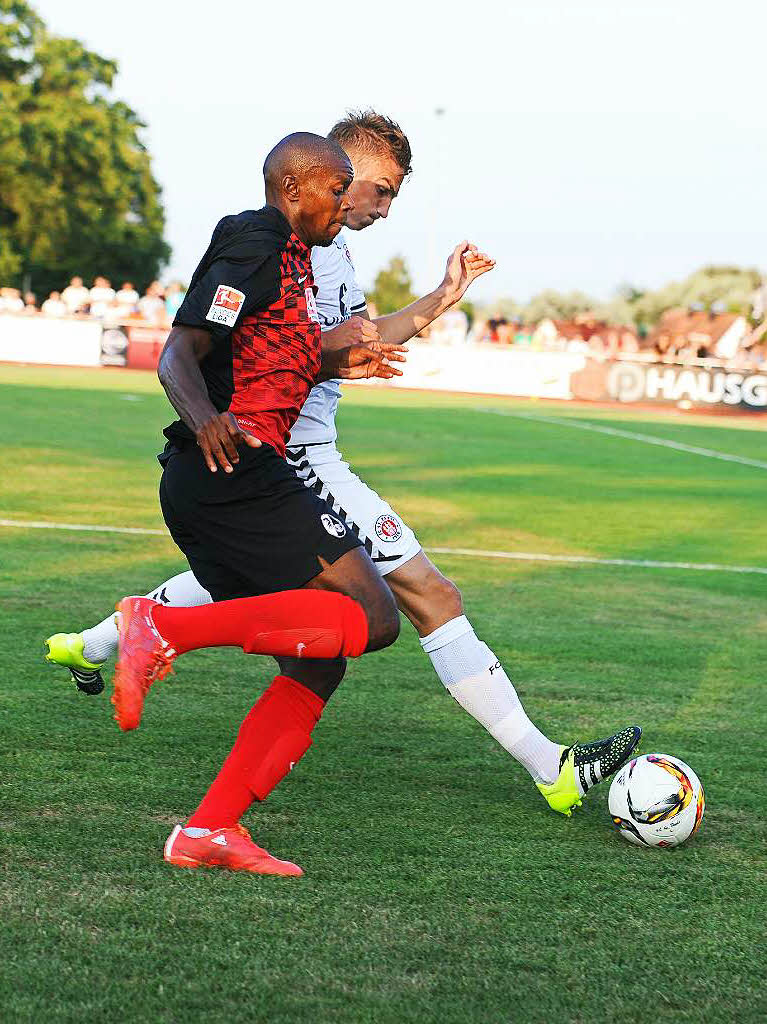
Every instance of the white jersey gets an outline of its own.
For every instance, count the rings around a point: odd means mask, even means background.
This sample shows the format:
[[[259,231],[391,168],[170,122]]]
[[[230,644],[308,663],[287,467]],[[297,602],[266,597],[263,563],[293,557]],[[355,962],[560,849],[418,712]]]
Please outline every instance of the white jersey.
[[[366,306],[365,297],[357,281],[350,253],[344,236],[341,232],[328,247],[313,247],[311,255],[312,270],[317,291],[316,304],[322,330],[329,330],[338,326],[350,317],[361,312]],[[337,436],[335,417],[340,396],[340,380],[331,380],[316,385],[310,393],[290,434],[289,446],[334,442]]]

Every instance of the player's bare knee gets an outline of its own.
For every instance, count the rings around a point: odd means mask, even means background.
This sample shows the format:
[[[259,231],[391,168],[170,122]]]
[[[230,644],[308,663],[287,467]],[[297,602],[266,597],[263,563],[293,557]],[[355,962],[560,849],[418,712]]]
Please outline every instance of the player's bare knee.
[[[344,677],[347,663],[346,659],[342,657],[331,659],[304,659],[280,657],[276,659],[282,674],[300,683],[323,700],[327,702]]]
[[[431,583],[429,589],[430,602],[435,610],[439,612],[445,622],[464,614],[461,591],[453,581],[439,574]]]
[[[368,652],[382,649],[394,643],[399,636],[400,620],[396,605],[389,589],[382,585],[374,601],[366,607],[368,618],[369,635],[367,648]]]

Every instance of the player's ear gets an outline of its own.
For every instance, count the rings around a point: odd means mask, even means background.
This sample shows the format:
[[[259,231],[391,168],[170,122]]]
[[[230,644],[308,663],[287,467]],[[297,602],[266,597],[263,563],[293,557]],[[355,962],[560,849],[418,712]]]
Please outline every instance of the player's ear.
[[[285,175],[282,180],[282,187],[285,197],[291,202],[297,202],[300,198],[299,194],[300,190],[297,178],[293,175]]]

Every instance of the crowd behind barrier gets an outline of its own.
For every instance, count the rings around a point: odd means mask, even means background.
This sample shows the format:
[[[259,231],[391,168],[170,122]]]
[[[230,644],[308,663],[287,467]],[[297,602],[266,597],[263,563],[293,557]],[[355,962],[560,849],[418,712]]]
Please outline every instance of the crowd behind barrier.
[[[596,359],[623,359],[691,365],[719,365],[734,369],[763,369],[767,364],[767,318],[754,328],[744,316],[727,312],[716,302],[710,308],[668,309],[653,329],[643,337],[632,325],[614,325],[586,313],[571,319],[544,318],[535,323],[525,323],[521,318],[489,317],[470,322],[463,310],[450,310],[421,334],[421,338],[447,344],[473,343],[513,347],[519,351],[580,353]],[[153,281],[141,297],[131,281],[125,281],[117,291],[106,277],[96,277],[89,289],[77,275],[61,292],[54,291],[38,306],[36,295],[8,287],[0,287],[0,314],[96,319],[107,329],[121,325],[141,325],[152,328],[168,329],[186,293],[182,283]],[[371,316],[375,316],[375,307],[370,303]]]
[[[680,407],[767,412],[767,319],[755,325],[746,318],[716,308],[668,309],[645,338],[631,326],[614,326],[587,314],[569,320],[545,318],[534,325],[502,318],[470,321],[460,308],[446,312],[410,345],[406,375],[386,383],[391,386],[555,399],[626,403],[673,404]],[[116,292],[102,276],[88,290],[76,276],[61,293],[53,292],[38,311],[33,295],[22,297],[16,289],[0,288],[0,361],[81,366],[112,366],[155,370],[172,320],[185,295],[181,285],[153,282],[141,297],[128,281]],[[372,301],[367,308],[373,319],[377,314]]]
[[[422,334],[426,339],[446,344],[469,342],[531,352],[553,352],[581,354],[597,360],[620,360],[705,366],[717,365],[731,369],[764,369],[767,365],[767,319],[753,327],[745,316],[726,312],[713,307],[708,310],[693,306],[689,309],[668,309],[655,326],[644,338],[633,326],[609,324],[586,314],[569,320],[546,318],[532,324],[505,318],[478,318],[470,327],[464,313],[459,310],[449,312]]]
[[[54,318],[85,318],[97,320],[107,326],[123,323],[138,322],[155,327],[169,327],[184,298],[185,290],[182,284],[174,281],[164,285],[154,280],[141,297],[131,281],[124,281],[119,290],[115,290],[107,278],[100,275],[94,279],[92,287],[86,287],[81,277],[75,275],[61,292],[53,290],[38,307],[37,296],[31,292],[22,293],[16,288],[0,287],[0,314],[37,315]]]

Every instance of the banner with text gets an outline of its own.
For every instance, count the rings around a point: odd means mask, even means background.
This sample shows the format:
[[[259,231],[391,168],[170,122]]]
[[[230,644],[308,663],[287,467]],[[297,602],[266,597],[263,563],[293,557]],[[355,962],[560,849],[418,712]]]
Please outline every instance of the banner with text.
[[[675,405],[685,408],[711,408],[767,411],[767,370],[733,370],[715,366],[656,363],[637,360],[596,360],[583,353],[539,352],[483,345],[444,346],[416,341],[411,344],[404,375],[386,382],[384,386],[549,399],[590,401],[607,403]]]
[[[630,359],[610,361],[592,358],[588,353],[544,352],[485,344],[446,344],[416,340],[410,344],[403,377],[377,382],[380,386],[558,400],[574,400],[622,404],[652,404],[724,410],[767,411],[767,369],[733,369],[705,364],[695,366]],[[42,316],[0,315],[0,361],[84,366],[112,366],[155,370],[168,330],[129,322],[105,328],[96,320],[50,319]]]

